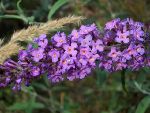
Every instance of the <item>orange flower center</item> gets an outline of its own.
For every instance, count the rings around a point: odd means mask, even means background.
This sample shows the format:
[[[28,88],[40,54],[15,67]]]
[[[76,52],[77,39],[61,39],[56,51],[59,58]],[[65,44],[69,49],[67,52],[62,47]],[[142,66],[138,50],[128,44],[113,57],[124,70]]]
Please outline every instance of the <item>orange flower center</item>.
[[[87,52],[84,50],[82,50],[82,53],[85,54]]]
[[[112,53],[112,57],[116,57],[118,55],[116,53]]]
[[[72,52],[70,51],[72,50],[69,46],[68,51],[68,52]]]
[[[55,52],[53,55],[53,57],[56,57],[57,56]]]
[[[61,43],[64,41],[61,39],[58,41]]]

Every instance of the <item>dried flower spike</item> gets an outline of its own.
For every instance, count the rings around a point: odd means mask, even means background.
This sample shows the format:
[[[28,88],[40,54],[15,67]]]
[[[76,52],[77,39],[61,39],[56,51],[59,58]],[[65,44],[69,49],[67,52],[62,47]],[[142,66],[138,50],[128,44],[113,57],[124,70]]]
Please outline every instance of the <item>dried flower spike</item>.
[[[36,25],[30,26],[26,29],[21,30],[16,32],[12,35],[11,40],[5,45],[0,48],[0,64],[1,64],[8,58],[12,55],[16,54],[21,48],[22,50],[22,47],[19,47],[21,46],[16,43],[19,41],[23,41],[30,40],[30,38],[33,38],[40,35],[41,34],[46,34],[50,31],[51,31],[64,27],[64,25],[73,23],[74,24],[79,24],[84,18],[80,16],[76,17],[77,16],[68,16],[70,17],[66,17],[58,20],[50,21],[47,22],[38,26]]]

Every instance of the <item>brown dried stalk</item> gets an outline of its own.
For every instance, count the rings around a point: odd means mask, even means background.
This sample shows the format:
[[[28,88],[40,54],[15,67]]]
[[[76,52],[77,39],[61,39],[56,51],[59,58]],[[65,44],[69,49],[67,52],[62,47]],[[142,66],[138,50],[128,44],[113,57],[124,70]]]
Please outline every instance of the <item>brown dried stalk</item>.
[[[69,16],[71,17],[66,17],[61,19],[52,21],[48,21],[48,22],[43,24],[30,26],[26,29],[21,30],[16,32],[12,35],[11,39],[8,43],[1,47],[0,48],[0,64],[1,64],[8,58],[12,55],[16,54],[21,48],[22,50],[22,47],[19,47],[21,46],[16,43],[19,41],[25,41],[30,40],[35,37],[41,34],[46,34],[50,31],[51,31],[64,27],[65,24],[69,24],[71,23],[75,24],[79,24],[84,18],[80,16],[76,17],[77,16]]]

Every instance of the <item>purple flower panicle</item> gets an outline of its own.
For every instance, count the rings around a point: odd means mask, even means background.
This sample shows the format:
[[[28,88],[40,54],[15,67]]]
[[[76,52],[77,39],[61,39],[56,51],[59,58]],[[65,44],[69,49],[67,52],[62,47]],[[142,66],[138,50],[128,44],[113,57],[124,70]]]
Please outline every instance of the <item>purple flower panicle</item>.
[[[150,48],[149,41],[150,36],[145,33],[144,28],[144,24],[140,22],[136,22],[129,18],[122,20],[118,18],[106,23],[103,33],[98,30],[95,24],[89,25],[83,25],[78,29],[74,29],[68,36],[64,33],[59,32],[52,36],[50,42],[45,34],[43,34],[38,37],[34,39],[33,43],[29,44],[26,50],[19,51],[18,57],[18,61],[16,62],[10,59],[6,60],[3,65],[0,65],[1,76],[0,83],[0,87],[5,87],[9,85],[9,84],[13,84],[13,90],[21,90],[21,84],[26,84],[24,85],[29,86],[32,80],[39,78],[46,74],[48,78],[51,82],[56,83],[67,79],[71,81],[75,79],[82,79],[89,75],[97,66],[101,69],[109,72],[120,71],[125,69],[136,70],[146,66],[150,66],[150,57],[149,55],[150,51],[146,48]]]
[[[110,72],[112,72],[125,69],[136,70],[137,70],[142,67],[146,66],[147,62],[147,55],[146,51],[145,42],[149,39],[146,39],[144,31],[144,24],[140,22],[136,22],[129,18],[123,20],[117,19],[115,19],[107,23],[104,29],[104,35],[103,39],[105,43],[105,47],[107,47],[107,51],[104,51],[104,54],[100,57],[102,57],[101,63],[100,63],[99,67]]]
[[[95,61],[99,59],[99,53],[103,52],[104,48],[102,38],[101,40],[98,36],[100,35],[97,28],[95,24],[91,24],[93,25],[83,25],[77,30],[73,30],[69,36],[65,35],[65,33],[58,32],[53,36],[52,37],[50,42],[48,42],[47,35],[43,34],[33,40],[34,43],[29,44],[26,50],[21,50],[19,53],[17,62],[11,61],[7,61],[3,64],[1,69],[2,69],[4,73],[4,75],[9,75],[1,82],[0,86],[3,87],[7,86],[7,84],[11,82],[14,86],[13,89],[16,90],[20,90],[21,88],[21,84],[23,83],[28,86],[34,78],[38,78],[43,75],[47,73],[48,79],[52,82],[56,82],[63,81],[66,77],[68,80],[81,79],[82,79],[88,75],[95,67],[96,69],[96,65]],[[34,45],[38,45],[35,48]]]

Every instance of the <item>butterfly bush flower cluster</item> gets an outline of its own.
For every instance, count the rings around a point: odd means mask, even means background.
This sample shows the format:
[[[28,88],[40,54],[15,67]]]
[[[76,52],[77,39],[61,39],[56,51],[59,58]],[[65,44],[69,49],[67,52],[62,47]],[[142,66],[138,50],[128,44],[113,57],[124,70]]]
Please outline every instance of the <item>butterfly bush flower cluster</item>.
[[[65,79],[67,79],[71,81],[75,79],[82,79],[91,73],[91,72],[96,66],[96,60],[100,59],[100,54],[104,51],[104,47],[103,42],[101,37],[100,39],[100,33],[95,24],[91,24],[93,25],[88,25],[86,26],[82,25],[79,30],[75,29],[68,36],[64,33],[63,32],[59,32],[52,36],[50,40],[48,40],[48,37],[44,34],[43,34],[38,37],[34,39],[33,43],[29,44],[26,50],[21,50],[19,53],[18,57],[18,61],[16,62],[10,59],[5,62],[0,68],[4,77],[0,82],[0,87],[5,87],[10,84],[10,83],[14,85],[13,88],[15,90],[19,90],[21,89],[21,85],[23,82],[26,86],[30,85],[31,81],[44,75],[47,75],[48,79],[52,82],[57,82],[62,81]]]
[[[149,43],[150,39],[149,33],[144,30],[144,24],[140,22],[136,22],[129,18],[124,20],[116,19],[106,23],[104,30],[101,32],[98,30],[95,24],[89,25],[83,25],[78,29],[74,29],[68,36],[63,32],[58,32],[49,39],[45,34],[43,34],[33,40],[33,42],[29,44],[26,50],[20,50],[18,57],[18,61],[16,62],[10,59],[4,62],[4,64],[0,66],[1,76],[0,83],[0,87],[5,87],[12,83],[13,89],[17,90],[21,89],[21,84],[23,83],[27,86],[35,79],[40,77],[46,75],[50,81],[54,83],[62,81],[66,79],[71,81],[75,79],[82,79],[89,75],[93,69],[94,70],[97,67],[106,71],[111,72],[119,71],[127,69],[133,70],[137,70],[141,68],[146,66],[150,66],[150,58],[149,53],[150,47]]]
[[[106,24],[104,30],[104,35],[103,40],[105,43],[105,45],[107,48],[103,54],[102,57],[100,64],[99,63],[100,68],[102,68],[107,71],[112,72],[125,69],[136,70],[147,65],[147,53],[145,45],[144,45],[147,41],[144,31],[144,24],[140,22],[136,22],[129,18],[124,20],[116,19],[115,19],[107,23]]]

